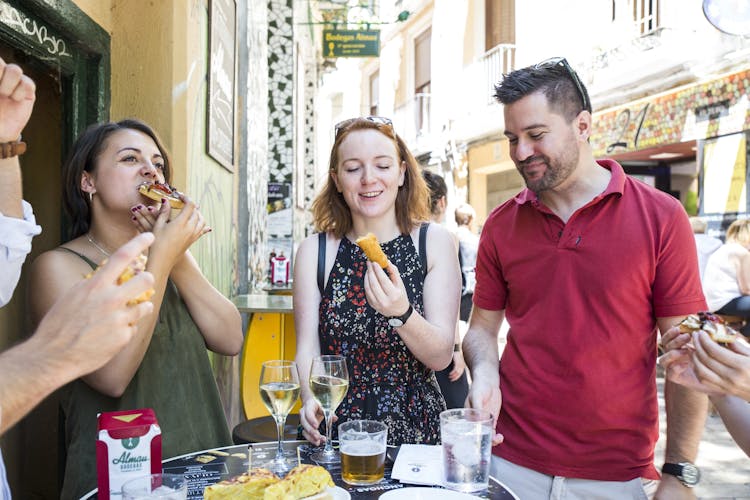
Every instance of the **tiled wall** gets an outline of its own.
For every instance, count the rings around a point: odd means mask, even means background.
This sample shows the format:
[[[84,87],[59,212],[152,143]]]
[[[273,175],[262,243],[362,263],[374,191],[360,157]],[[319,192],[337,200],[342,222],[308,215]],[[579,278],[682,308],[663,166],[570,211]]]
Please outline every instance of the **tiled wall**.
[[[314,32],[308,23],[314,20],[309,17],[310,12],[306,9],[298,9],[294,12],[296,29],[295,37],[299,63],[295,77],[297,92],[296,110],[298,115],[295,120],[296,126],[299,130],[297,135],[298,139],[294,147],[302,149],[296,155],[297,161],[301,163],[296,170],[295,183],[295,189],[299,202],[295,208],[294,233],[295,241],[299,242],[312,232],[312,220],[310,208],[314,194],[316,173],[315,166],[316,155],[315,134],[315,101],[317,74],[316,47]]]
[[[304,116],[304,177],[303,181],[304,185],[304,211],[297,219],[298,223],[296,225],[300,232],[308,233],[312,230],[311,225],[312,220],[310,211],[310,207],[315,194],[315,179],[316,175],[315,163],[316,153],[314,140],[315,136],[315,128],[314,101],[316,86],[316,64],[314,59],[306,61],[305,70],[304,81],[301,81],[305,89]]]
[[[294,88],[293,71],[294,67],[293,52],[294,43],[293,36],[293,19],[292,0],[268,0],[268,133],[269,147],[268,156],[269,182],[292,183],[293,155],[293,102]]]
[[[262,287],[267,263],[265,252],[258,250],[265,248],[266,234],[266,215],[268,171],[269,116],[268,100],[269,88],[268,74],[269,54],[268,46],[269,32],[268,5],[267,0],[248,0],[248,36],[246,42],[248,49],[248,95],[239,97],[239,102],[246,104],[248,120],[247,125],[247,191],[249,216],[248,239],[248,277],[250,291]]]
[[[315,56],[311,31],[305,28],[294,31],[306,21],[307,9],[294,9],[293,0],[251,0],[249,4],[249,53],[251,73],[248,78],[250,92],[247,100],[248,114],[252,119],[248,125],[248,185],[250,217],[248,266],[251,289],[263,288],[267,261],[267,244],[269,239],[286,236],[269,234],[266,223],[267,183],[303,183],[303,194],[298,198],[296,185],[292,188],[293,213],[293,240],[298,243],[309,233],[310,223],[309,209],[314,193],[315,176],[314,113],[314,99],[316,83]],[[304,71],[295,75],[295,46],[301,47]],[[295,144],[295,127],[304,127],[301,139]],[[302,85],[304,90],[296,94],[299,102],[295,102],[295,85]],[[298,157],[303,163],[295,174],[295,163]],[[266,95],[268,100],[254,99],[256,95]],[[301,155],[295,154],[295,147],[304,149]],[[297,201],[304,199],[302,207]]]
[[[274,198],[273,205],[273,213],[269,213],[267,228],[267,242],[263,251],[267,260],[271,252],[288,256],[293,253],[293,216],[294,196],[293,192],[294,158],[294,31],[292,0],[268,0],[268,134],[269,148],[268,155],[269,183],[286,185],[274,191],[274,196],[282,195],[281,200]],[[282,199],[284,204],[276,206]],[[269,208],[272,203],[269,196]]]

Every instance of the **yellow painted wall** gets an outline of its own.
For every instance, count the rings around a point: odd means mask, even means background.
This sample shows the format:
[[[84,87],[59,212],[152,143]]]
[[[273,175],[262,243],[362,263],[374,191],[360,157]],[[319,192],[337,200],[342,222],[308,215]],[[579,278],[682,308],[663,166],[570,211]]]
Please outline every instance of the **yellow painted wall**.
[[[111,33],[112,25],[112,1],[100,0],[74,0],[74,3],[83,11],[106,31]]]
[[[174,114],[171,97],[172,89],[180,75],[175,74],[175,58],[184,47],[175,32],[172,1],[145,2],[138,0],[113,1],[112,13],[113,23],[111,43],[111,66],[112,70],[111,85],[111,120],[117,120],[130,117],[142,119],[154,128],[168,145],[175,166],[172,183],[185,190],[185,137],[175,139],[173,132]]]

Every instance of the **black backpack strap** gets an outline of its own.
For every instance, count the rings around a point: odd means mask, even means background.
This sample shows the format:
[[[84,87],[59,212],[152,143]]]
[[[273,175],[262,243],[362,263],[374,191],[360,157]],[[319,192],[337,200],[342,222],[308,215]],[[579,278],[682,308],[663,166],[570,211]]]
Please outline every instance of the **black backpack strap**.
[[[324,290],[325,267],[326,261],[326,232],[319,232],[318,235],[318,255],[317,278],[318,287],[322,297]]]
[[[464,269],[462,253],[460,247],[460,242],[459,244],[458,257],[459,263],[459,267],[461,272],[462,284],[462,294],[466,287],[466,276],[464,272]]]
[[[429,221],[421,225],[419,233],[419,255],[420,261],[423,269],[423,273],[426,277],[427,269],[426,241],[426,237]]]

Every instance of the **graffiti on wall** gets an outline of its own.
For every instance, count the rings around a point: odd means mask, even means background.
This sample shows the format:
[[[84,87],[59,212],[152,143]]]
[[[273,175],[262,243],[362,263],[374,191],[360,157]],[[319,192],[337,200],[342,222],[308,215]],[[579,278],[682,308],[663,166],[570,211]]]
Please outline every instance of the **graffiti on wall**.
[[[668,94],[645,99],[594,115],[594,131],[591,138],[591,144],[596,156],[601,156],[645,149],[661,145],[678,143],[737,132],[750,128],[750,104],[748,97],[750,90],[750,69],[707,82],[689,86]]]
[[[34,39],[35,43],[42,47],[51,55],[59,57],[73,57],[67,50],[66,42],[60,37],[54,35],[52,31],[45,25],[40,23],[35,20],[30,18],[15,8],[3,2],[0,5],[0,23],[5,24],[24,36],[30,38]]]

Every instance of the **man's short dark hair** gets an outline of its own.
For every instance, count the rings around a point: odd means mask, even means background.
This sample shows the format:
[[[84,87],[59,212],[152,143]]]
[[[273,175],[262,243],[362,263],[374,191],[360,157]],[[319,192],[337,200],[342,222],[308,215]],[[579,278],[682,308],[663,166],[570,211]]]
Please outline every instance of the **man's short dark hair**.
[[[513,71],[504,75],[502,80],[495,85],[495,99],[504,105],[511,104],[530,94],[541,92],[546,98],[551,109],[562,116],[570,122],[584,109],[584,97],[581,96],[581,92],[585,93],[585,100],[590,101],[585,86],[580,82],[581,89],[580,93],[572,76],[563,65],[558,65],[539,67],[535,65]]]

